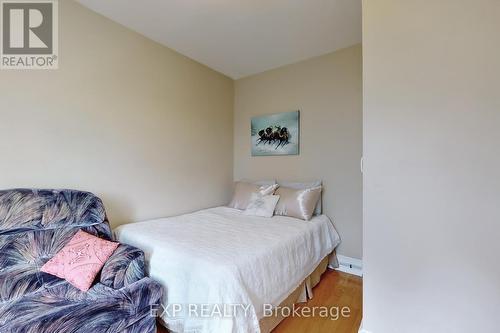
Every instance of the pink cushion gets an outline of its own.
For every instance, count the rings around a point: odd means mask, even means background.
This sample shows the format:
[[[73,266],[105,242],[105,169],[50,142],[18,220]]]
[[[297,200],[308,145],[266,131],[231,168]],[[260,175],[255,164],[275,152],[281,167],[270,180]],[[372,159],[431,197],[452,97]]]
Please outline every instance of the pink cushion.
[[[104,240],[87,233],[83,231],[79,230],[65,246],[62,250],[57,253],[54,257],[42,266],[41,271],[54,275],[67,281],[77,288],[83,291],[87,291],[104,264],[114,251],[119,245],[119,243]]]

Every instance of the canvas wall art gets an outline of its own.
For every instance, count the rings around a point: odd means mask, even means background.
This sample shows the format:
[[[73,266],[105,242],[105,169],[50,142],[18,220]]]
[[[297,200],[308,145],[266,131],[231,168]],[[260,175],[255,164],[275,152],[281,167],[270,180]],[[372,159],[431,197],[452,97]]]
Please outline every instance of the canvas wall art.
[[[300,111],[294,111],[254,117],[251,120],[251,146],[252,156],[292,155],[299,155],[299,130]]]

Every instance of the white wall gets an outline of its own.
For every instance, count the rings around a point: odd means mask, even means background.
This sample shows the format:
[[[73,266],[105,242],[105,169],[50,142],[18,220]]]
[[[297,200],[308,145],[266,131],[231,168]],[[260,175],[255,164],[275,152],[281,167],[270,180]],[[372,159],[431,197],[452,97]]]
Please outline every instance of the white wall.
[[[60,61],[58,71],[0,71],[0,188],[23,187],[72,188],[92,191],[102,197],[113,225],[137,220],[175,214],[228,202],[232,185],[233,81],[222,75],[99,15],[72,1],[59,1]]]
[[[364,328],[374,333],[473,332],[498,332],[500,328],[500,267],[497,262],[500,251],[500,148],[500,1],[492,0],[459,1],[455,0],[430,1],[414,0],[365,0],[363,9],[364,127],[364,299],[363,320]]]
[[[362,252],[362,179],[359,165],[362,147],[362,99],[361,46],[359,44],[336,52],[238,80],[235,85],[234,146],[234,179],[246,179],[309,180],[322,179],[324,183],[323,204],[324,212],[332,218],[342,238],[342,243],[337,251],[341,254],[361,259]],[[253,116],[282,112],[300,110],[300,156],[251,156],[250,133],[250,121]]]

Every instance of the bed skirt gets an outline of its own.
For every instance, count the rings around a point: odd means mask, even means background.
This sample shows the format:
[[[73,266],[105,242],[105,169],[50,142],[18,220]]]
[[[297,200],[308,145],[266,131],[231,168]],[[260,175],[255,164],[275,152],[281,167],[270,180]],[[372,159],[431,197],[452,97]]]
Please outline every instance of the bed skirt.
[[[313,288],[320,282],[321,276],[327,269],[329,265],[332,267],[338,267],[337,259],[334,251],[334,253],[324,258],[310,275],[280,304],[280,307],[291,307],[293,304],[307,302],[308,300],[313,298]],[[280,315],[262,318],[259,322],[261,333],[269,333],[285,318]]]

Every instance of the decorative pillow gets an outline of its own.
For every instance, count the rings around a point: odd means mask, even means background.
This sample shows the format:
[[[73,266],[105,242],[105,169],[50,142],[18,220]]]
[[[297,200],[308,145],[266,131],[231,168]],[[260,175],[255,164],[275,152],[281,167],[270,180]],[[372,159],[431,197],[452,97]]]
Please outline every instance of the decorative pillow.
[[[247,208],[247,207],[250,202],[252,194],[257,194],[266,195],[273,194],[276,189],[279,186],[275,184],[269,185],[265,185],[261,186],[256,184],[244,182],[236,182],[235,188],[232,200],[228,206],[232,208],[243,210]]]
[[[293,217],[305,220],[307,221],[311,219],[314,213],[314,210],[321,195],[322,187],[318,187],[305,189],[296,189],[284,187],[279,187],[276,192],[280,197],[275,210],[275,214]]]
[[[272,217],[274,213],[274,210],[278,201],[280,197],[279,195],[261,195],[257,193],[252,193],[251,197],[250,202],[247,207],[243,212],[244,215],[248,215],[264,217]]]
[[[267,186],[262,186],[258,189],[260,190],[259,193],[261,196],[265,196],[274,194],[277,189],[279,186],[278,184],[275,184]]]
[[[303,189],[314,188],[320,186],[322,186],[322,181],[320,180],[316,180],[318,181],[304,182],[279,182],[279,186],[281,186],[296,189]],[[320,198],[319,198],[315,208],[314,215],[321,215],[322,213],[322,196],[320,193]]]
[[[77,288],[83,291],[87,291],[104,264],[114,251],[119,245],[119,243],[104,240],[79,230],[64,247],[55,256],[42,266],[41,271],[54,275],[67,281]]]

